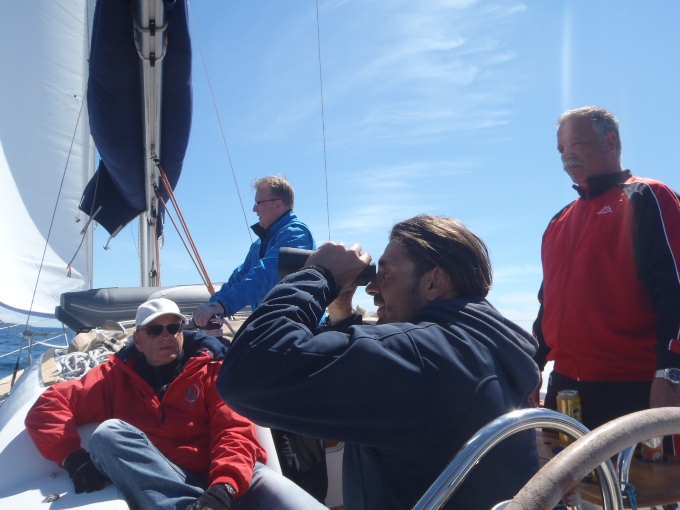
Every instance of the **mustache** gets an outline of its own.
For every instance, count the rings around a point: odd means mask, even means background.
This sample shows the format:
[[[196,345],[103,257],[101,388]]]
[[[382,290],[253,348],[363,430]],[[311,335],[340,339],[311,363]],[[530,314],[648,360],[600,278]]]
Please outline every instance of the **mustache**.
[[[577,158],[569,158],[563,162],[563,166],[565,170],[566,170],[574,166],[577,166],[582,165],[582,161]]]

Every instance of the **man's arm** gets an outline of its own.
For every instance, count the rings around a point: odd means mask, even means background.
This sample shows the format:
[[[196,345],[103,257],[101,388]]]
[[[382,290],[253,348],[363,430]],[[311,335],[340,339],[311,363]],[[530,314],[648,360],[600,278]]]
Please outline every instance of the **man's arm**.
[[[656,369],[680,367],[680,276],[678,272],[680,265],[680,201],[678,195],[665,185],[655,182],[639,182],[627,188],[634,211],[633,230],[634,254],[640,279],[650,296],[657,318],[657,343],[656,347],[657,361]],[[680,407],[680,393],[665,380],[659,378],[653,382],[650,394],[650,406],[655,407],[672,405]]]
[[[412,325],[352,326],[346,331],[329,331],[315,335],[317,326],[328,303],[332,302],[337,294],[320,272],[313,269],[304,269],[285,278],[272,291],[239,331],[225,359],[218,381],[218,391],[230,407],[261,424],[313,437],[395,447],[403,445],[404,434],[421,437],[427,416],[422,396],[427,394],[423,361],[407,331]],[[369,260],[362,260],[353,277],[338,271],[334,287],[348,288]],[[329,268],[333,264],[310,258],[310,263]]]
[[[225,405],[216,390],[216,381],[220,364],[211,369],[212,382],[206,398],[209,415],[209,427],[211,436],[209,485],[229,484],[236,490],[236,496],[243,494],[249,488],[253,475],[255,461],[266,462],[266,451],[258,444],[256,429],[254,424]]]
[[[279,248],[284,247],[291,247],[305,249],[313,249],[314,242],[310,232],[300,224],[293,224],[286,227],[279,232],[269,245],[264,257],[259,259],[259,253],[250,253],[245,261],[215,295],[211,296],[211,301],[218,301],[225,311],[224,315],[232,315],[247,305],[260,302],[271,289],[280,279],[278,273],[278,264]]]
[[[68,456],[78,451],[83,451],[77,426],[82,424],[102,421],[109,418],[110,401],[104,380],[105,375],[109,368],[109,362],[95,367],[79,380],[55,384],[44,391],[29,411],[25,420],[27,431],[43,456],[61,466]]]
[[[680,406],[680,385],[676,384],[664,379],[655,378],[652,384],[650,395],[650,407],[676,407]]]
[[[543,304],[543,283],[542,283],[538,293],[538,300],[540,304],[539,311],[536,319],[533,324],[532,331],[533,335],[538,342],[538,349],[533,357],[538,366],[541,373],[543,371],[547,362],[547,355],[549,354],[550,350],[545,341],[542,328],[542,322],[544,309]]]

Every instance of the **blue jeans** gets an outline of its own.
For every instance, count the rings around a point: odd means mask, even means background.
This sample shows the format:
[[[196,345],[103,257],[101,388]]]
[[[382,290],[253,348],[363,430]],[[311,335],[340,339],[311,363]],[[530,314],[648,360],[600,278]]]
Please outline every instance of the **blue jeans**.
[[[93,433],[88,445],[93,462],[99,470],[109,478],[125,496],[130,503],[143,510],[154,509],[183,510],[203,494],[208,482],[184,471],[161,454],[142,431],[121,420],[113,419],[103,422]],[[232,510],[320,510],[327,509],[295,484],[257,461],[249,490],[232,502]]]

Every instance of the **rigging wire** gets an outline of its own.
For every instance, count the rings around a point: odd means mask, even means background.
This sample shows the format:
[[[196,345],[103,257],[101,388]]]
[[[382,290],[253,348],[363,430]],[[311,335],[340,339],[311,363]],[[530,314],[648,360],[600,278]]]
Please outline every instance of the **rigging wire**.
[[[238,184],[228,146],[221,119],[217,105],[206,63],[202,49],[200,39],[191,7],[188,1],[187,4],[189,13],[196,38],[203,65],[216,114],[223,142],[227,155],[232,175],[245,222],[251,244],[253,241],[252,236],[245,209]]]
[[[68,272],[69,278],[71,275],[71,268],[72,264],[77,256],[84,242],[86,237],[86,233],[84,231],[81,236],[81,240],[73,256],[67,265]],[[85,230],[89,225],[89,221],[87,225],[86,223]]]
[[[131,236],[132,238],[133,244],[135,248],[137,255],[138,259],[140,257],[140,253],[136,238],[135,238],[134,234],[134,230],[132,226],[132,222],[129,223]]]
[[[95,182],[95,186],[91,208],[88,214],[88,219],[81,231],[82,238],[73,256],[67,265],[68,275],[71,276],[71,266],[81,249],[87,235],[87,229],[93,221],[95,216],[101,209],[101,207],[94,213],[95,202],[97,195],[100,173],[97,173],[97,178]],[[90,18],[90,3],[87,1],[85,6],[86,10],[87,35],[86,39],[87,43],[87,55],[90,55],[91,45],[91,33]],[[76,130],[79,123],[83,105],[86,102],[85,99],[87,95],[87,89],[86,89],[83,103],[81,103],[81,112],[79,114],[76,126]],[[75,222],[80,222],[80,212],[79,212]],[[94,154],[91,159],[94,163]],[[93,232],[95,227],[91,228]]]
[[[321,49],[320,40],[320,32],[319,11],[318,0],[316,0],[317,39],[319,71],[320,90],[321,110],[322,125],[323,147],[324,162],[325,184],[327,216],[328,234],[328,240],[331,241],[330,220],[329,193],[328,180],[326,144],[325,125],[324,104],[323,93],[322,68]]]
[[[46,238],[41,261],[38,269],[38,273],[28,312],[22,341],[21,345],[13,373],[12,379],[9,387],[12,388],[15,382],[19,367],[26,334],[29,330],[29,323],[40,279],[45,260],[47,250],[57,211],[59,201],[62,191],[68,166],[72,152],[83,109],[85,102],[84,97],[81,103],[72,138],[65,164],[50,224]],[[28,362],[31,363],[31,355],[32,341],[29,337],[29,347]]]
[[[198,271],[199,275],[210,292],[211,286],[212,286],[209,280],[206,275],[204,275],[194,257],[194,255],[189,247],[173,217],[170,213],[166,203],[160,195],[160,193],[157,189],[157,197],[166,208],[166,214],[170,219],[180,239],[185,247],[190,258],[192,262]],[[214,287],[211,293],[212,295],[214,292]]]
[[[197,268],[201,277],[204,281],[210,294],[213,295],[215,291],[199,253],[191,235],[187,224],[177,202],[175,195],[168,179],[160,163],[156,160],[156,165],[159,170],[162,183],[174,207],[192,250],[196,257],[194,264],[198,263]],[[179,235],[182,242],[187,246],[172,216],[168,214]],[[167,213],[167,206],[158,189],[155,189],[157,196],[166,208]],[[190,257],[194,260],[191,253],[189,253]]]
[[[12,329],[13,328],[19,325],[20,324],[11,324],[4,321],[0,318],[0,324],[4,327],[0,328],[0,331],[3,330],[7,329],[13,332],[19,336],[23,336],[21,335],[22,334],[17,332]]]
[[[28,329],[28,325],[38,286],[49,242],[57,211],[59,201],[62,191],[65,178],[76,137],[85,101],[83,97],[80,108],[66,160],[62,177],[56,199],[50,224],[48,231],[44,248],[33,293],[26,323],[26,329]]]
[[[49,241],[57,212],[57,209],[70,159],[75,141],[85,101],[85,96],[83,96],[80,107],[64,168],[50,224],[46,238],[44,248],[32,297],[28,312],[22,341],[13,374],[10,386],[10,390],[14,385],[19,367],[26,334],[29,330],[28,326],[31,316],[34,302],[37,291]],[[86,3],[86,15],[88,50],[89,55],[90,38],[89,13],[89,4]],[[31,357],[32,337],[29,341],[29,352],[28,361],[31,362]],[[74,260],[82,244],[82,239],[81,242],[71,262]],[[71,263],[68,263],[69,268]]]

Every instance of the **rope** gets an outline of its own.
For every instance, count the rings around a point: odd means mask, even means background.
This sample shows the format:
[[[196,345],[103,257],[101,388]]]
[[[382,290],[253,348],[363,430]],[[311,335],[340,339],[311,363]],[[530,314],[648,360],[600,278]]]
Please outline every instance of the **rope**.
[[[329,241],[331,241],[330,220],[329,195],[327,162],[326,147],[325,122],[323,92],[322,69],[321,49],[320,42],[320,30],[319,13],[318,0],[316,0],[316,10],[317,32],[318,59],[319,63],[320,94],[321,106],[322,127],[323,147],[324,162],[325,182],[326,201],[327,213],[328,235]]]
[[[227,155],[231,171],[244,219],[251,245],[253,241],[252,236],[245,209],[236,177],[232,161],[228,147],[221,119],[217,105],[210,78],[202,49],[199,35],[189,2],[187,2],[188,9],[195,35],[201,57],[209,88],[216,114],[222,137],[223,142]]]
[[[632,510],[636,510],[638,509],[636,497],[636,491],[634,485],[628,482],[620,482],[623,488],[622,493],[628,500]]]
[[[108,360],[109,355],[115,351],[109,350],[106,346],[101,346],[87,352],[80,352],[66,353],[65,349],[56,351],[59,354],[55,359],[61,372],[58,382],[63,382],[80,378],[92,368],[97,365]]]
[[[194,242],[187,224],[180,209],[169,181],[160,163],[157,160],[156,164],[160,172],[161,181],[173,205],[188,241],[196,258],[195,264],[197,263],[200,267],[199,272],[205,283],[210,294],[213,295],[215,291],[208,274],[207,270],[204,265],[197,248]],[[181,239],[182,236],[173,219],[173,224],[177,230]],[[163,204],[167,208],[165,202],[158,192],[158,195]]]

